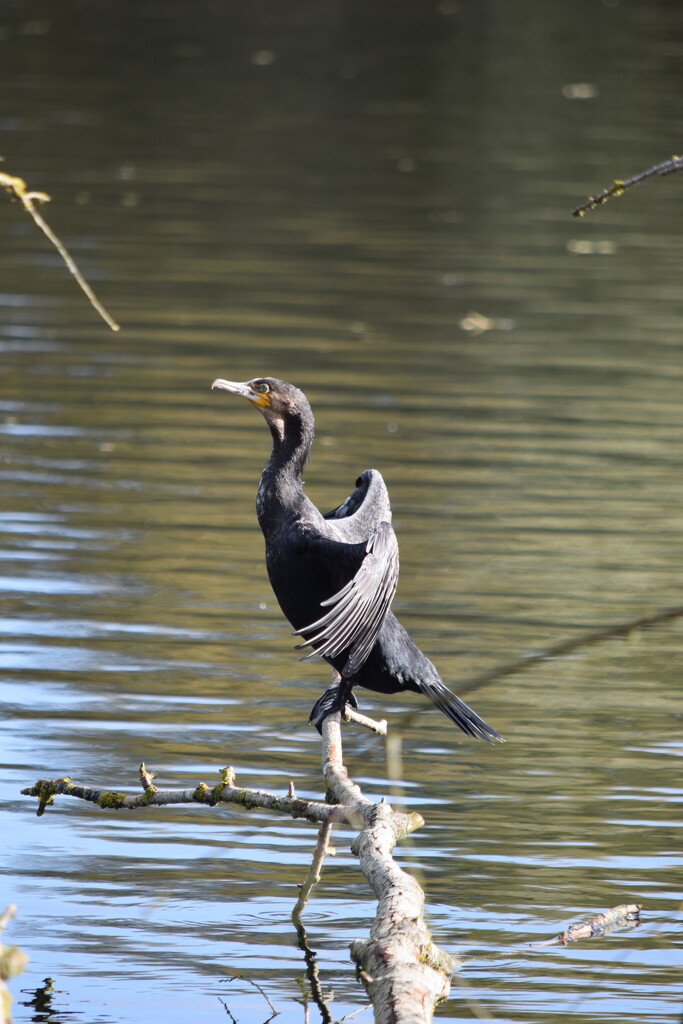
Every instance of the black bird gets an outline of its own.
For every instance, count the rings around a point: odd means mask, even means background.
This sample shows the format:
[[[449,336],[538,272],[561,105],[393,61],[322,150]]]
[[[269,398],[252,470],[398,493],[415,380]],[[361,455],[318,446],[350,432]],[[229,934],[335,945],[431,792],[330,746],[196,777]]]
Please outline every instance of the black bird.
[[[304,638],[296,649],[313,648],[308,657],[320,655],[333,667],[333,682],[314,705],[310,718],[320,732],[324,718],[349,703],[358,706],[352,691],[356,684],[384,694],[408,690],[424,694],[466,734],[492,742],[503,738],[445,686],[433,664],[414,643],[390,610],[399,575],[398,544],[392,527],[389,497],[382,476],[377,470],[365,470],[357,480],[355,488],[342,504],[323,516],[303,491],[302,472],[310,454],[314,436],[314,419],[308,400],[301,390],[284,381],[265,376],[242,384],[217,378],[211,386],[243,396],[260,410],[269,426],[273,441],[272,453],[262,474],[256,501],[257,517],[265,538],[267,571],[280,607],[298,635]]]

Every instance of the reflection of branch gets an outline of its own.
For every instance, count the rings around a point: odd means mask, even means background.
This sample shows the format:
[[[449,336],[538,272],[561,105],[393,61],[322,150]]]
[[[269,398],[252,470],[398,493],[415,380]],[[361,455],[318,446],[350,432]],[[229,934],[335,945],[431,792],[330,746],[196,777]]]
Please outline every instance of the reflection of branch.
[[[297,933],[298,945],[303,953],[306,964],[306,972],[310,985],[312,997],[319,1009],[323,1024],[331,1024],[332,1017],[322,991],[315,951],[310,947],[306,931],[301,916],[314,885],[319,882],[323,861],[327,853],[331,852],[328,845],[333,823],[328,821],[321,825],[312,863],[291,916]]]
[[[683,605],[679,605],[623,623],[617,624],[586,632],[578,636],[558,643],[538,652],[526,655],[507,663],[495,667],[487,672],[458,684],[459,691],[466,692],[511,675],[524,671],[535,664],[559,657],[591,644],[618,637],[626,637],[635,630],[646,628],[667,621],[683,617]]]
[[[573,216],[580,218],[587,212],[606,202],[612,197],[620,196],[627,189],[653,176],[666,176],[683,168],[683,157],[673,156],[668,160],[653,166],[642,172],[626,180],[616,180],[612,185],[594,197],[590,197],[587,201],[573,211]]]
[[[78,267],[65,246],[44,219],[34,204],[50,202],[50,196],[46,193],[28,190],[26,183],[22,178],[0,173],[0,187],[4,187],[12,196],[20,201],[37,226],[57,250],[60,256],[95,310],[113,331],[120,331],[120,326],[111,316],[98,299],[91,287],[83,277]]]
[[[239,975],[224,980],[229,983],[236,980],[244,981],[252,985],[263,997],[266,1001],[271,1011],[271,1015],[262,1024],[267,1024],[277,1016],[281,1012],[275,1007],[266,993],[260,985],[252,979]],[[219,1000],[229,1016],[232,1024],[238,1024],[231,1012],[226,1002],[219,996]]]
[[[301,891],[296,904],[292,911],[292,919],[298,932],[301,923],[301,914],[306,905],[309,896],[315,884],[319,883],[323,860],[328,853],[332,852],[328,846],[332,827],[332,822],[328,820],[321,826],[314,854],[313,860],[305,881],[301,887]]]

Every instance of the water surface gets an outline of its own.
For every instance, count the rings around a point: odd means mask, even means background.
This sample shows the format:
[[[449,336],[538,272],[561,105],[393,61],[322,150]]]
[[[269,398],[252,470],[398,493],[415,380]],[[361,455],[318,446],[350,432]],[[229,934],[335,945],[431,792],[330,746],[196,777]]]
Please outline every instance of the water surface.
[[[26,974],[14,983],[16,1021],[79,1019],[95,1022],[219,1020],[265,1021],[270,1012],[256,981],[288,1022],[302,1022],[304,959],[289,917],[316,840],[311,825],[238,809],[175,808],[113,815],[62,798],[41,820],[18,789],[45,775],[134,790],[141,759],[157,769],[161,786],[192,786],[231,763],[244,784],[320,797],[319,744],[306,716],[328,679],[323,665],[299,663],[265,575],[253,502],[270,438],[248,404],[208,389],[213,377],[283,376],[307,390],[317,417],[317,440],[306,489],[323,509],[339,504],[363,467],[381,467],[391,493],[403,564],[396,611],[444,675],[508,740],[495,748],[468,741],[415,697],[359,697],[401,737],[402,778],[390,780],[382,742],[347,729],[348,768],[370,796],[388,795],[423,814],[427,823],[397,854],[424,886],[435,941],[465,960],[439,1020],[674,1022],[681,1013],[681,619],[606,640],[477,688],[467,683],[499,665],[592,630],[682,604],[683,531],[680,175],[650,183],[577,223],[568,214],[586,195],[677,151],[683,16],[667,4],[486,4],[236,3],[112,5],[65,1],[56,13],[19,0],[0,16],[2,166],[54,195],[49,217],[124,330],[110,335],[17,205],[0,204],[3,257],[0,345],[0,530],[3,900],[20,908],[9,936],[32,957]],[[305,918],[334,1020],[365,1004],[348,955],[348,943],[367,934],[375,909],[342,830]],[[571,947],[528,948],[574,921],[624,901],[645,904],[641,927]]]

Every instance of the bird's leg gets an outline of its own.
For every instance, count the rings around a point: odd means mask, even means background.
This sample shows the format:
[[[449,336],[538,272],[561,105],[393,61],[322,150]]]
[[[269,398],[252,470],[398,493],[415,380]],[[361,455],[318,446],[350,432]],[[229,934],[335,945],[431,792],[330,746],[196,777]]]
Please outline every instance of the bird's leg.
[[[337,711],[343,712],[347,703],[355,709],[359,706],[352,689],[353,685],[353,678],[345,678],[333,668],[333,681],[316,702],[312,709],[309,720],[315,726],[319,733],[322,733],[322,723],[327,716]]]

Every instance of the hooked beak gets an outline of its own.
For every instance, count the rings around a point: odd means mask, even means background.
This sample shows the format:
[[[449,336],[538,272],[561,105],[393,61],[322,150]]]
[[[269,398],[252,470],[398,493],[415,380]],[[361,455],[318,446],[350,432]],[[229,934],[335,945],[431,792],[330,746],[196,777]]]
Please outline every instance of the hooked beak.
[[[262,410],[270,405],[270,398],[268,394],[264,394],[253,391],[249,383],[234,382],[222,379],[216,379],[212,384],[212,389],[222,389],[241,396],[245,398]]]
[[[210,387],[213,389],[222,389],[240,395],[249,400],[253,401],[256,397],[249,387],[247,383],[234,382],[222,379],[215,379]]]

